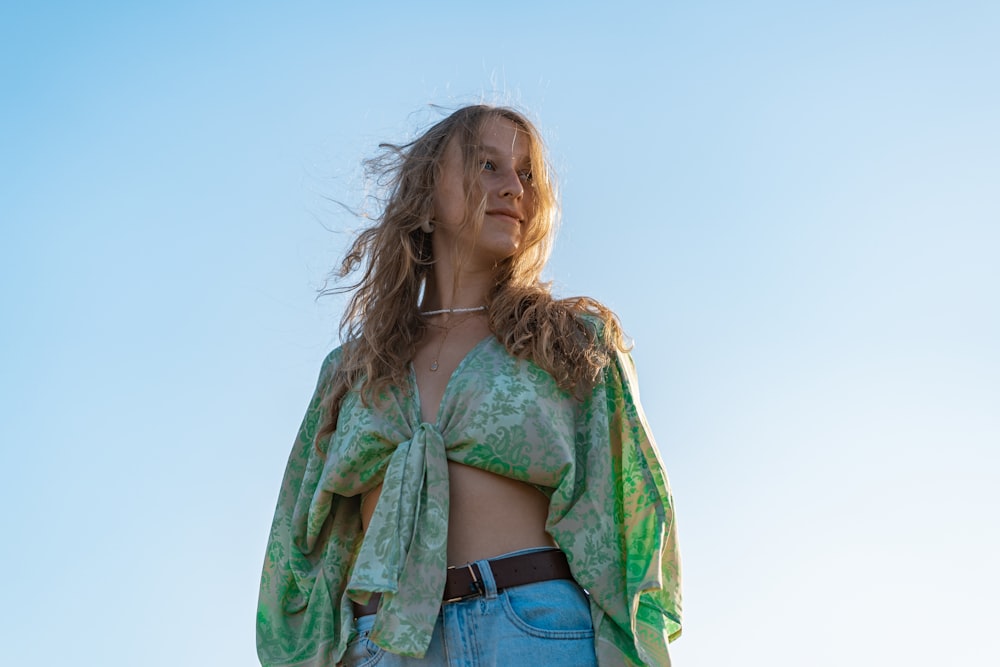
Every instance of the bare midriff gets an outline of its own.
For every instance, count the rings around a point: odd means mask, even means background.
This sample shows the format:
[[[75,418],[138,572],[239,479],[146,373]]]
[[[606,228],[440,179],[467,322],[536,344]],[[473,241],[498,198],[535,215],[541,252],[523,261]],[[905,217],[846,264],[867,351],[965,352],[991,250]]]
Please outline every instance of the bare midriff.
[[[532,485],[458,463],[449,462],[450,505],[448,529],[448,565],[458,565],[522,549],[543,546],[554,546],[552,539],[545,530],[549,502],[547,497]],[[366,531],[381,491],[380,485],[367,493],[362,501],[362,524]]]
[[[447,550],[447,564],[456,566],[522,549],[555,545],[545,528],[549,505],[548,497],[534,486],[473,467],[448,461],[450,495]],[[457,324],[446,329],[432,326],[416,349],[412,363],[416,382],[422,421],[432,424],[437,422],[439,408],[450,378],[462,360],[479,342],[492,335],[481,312],[458,316]],[[380,485],[368,492],[362,499],[362,525],[366,531],[381,491]]]

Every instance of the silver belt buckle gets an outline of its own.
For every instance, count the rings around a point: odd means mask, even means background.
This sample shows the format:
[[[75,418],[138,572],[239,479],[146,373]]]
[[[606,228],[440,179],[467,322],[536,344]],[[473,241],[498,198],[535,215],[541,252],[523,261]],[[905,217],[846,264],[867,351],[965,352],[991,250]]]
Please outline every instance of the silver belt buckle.
[[[469,562],[464,566],[469,572],[476,590],[467,594],[443,600],[446,603],[450,603],[464,600],[484,595],[485,591],[481,581],[477,576],[474,568],[473,567],[474,563]],[[446,569],[450,570],[459,569],[454,566],[451,566]]]

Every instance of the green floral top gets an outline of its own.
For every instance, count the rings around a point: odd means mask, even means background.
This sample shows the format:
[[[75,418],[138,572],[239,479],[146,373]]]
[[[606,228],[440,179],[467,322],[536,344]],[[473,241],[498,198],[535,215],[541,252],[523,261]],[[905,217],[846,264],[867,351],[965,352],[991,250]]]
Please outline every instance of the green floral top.
[[[419,657],[425,653],[440,608],[445,579],[449,492],[448,461],[454,461],[532,484],[551,498],[546,529],[566,555],[576,580],[589,592],[599,665],[669,665],[667,643],[681,634],[680,567],[668,481],[639,404],[631,357],[619,355],[583,402],[558,388],[552,377],[532,362],[513,358],[494,337],[482,340],[461,363],[448,382],[435,423],[423,422],[412,368],[408,387],[394,387],[367,408],[354,390],[343,399],[336,432],[318,448],[328,453],[321,457],[314,444],[321,417],[321,403],[339,359],[339,348],[324,361],[319,382],[291,453],[279,495],[263,569],[257,618],[258,653],[263,666],[333,666],[342,657],[353,627],[352,600],[363,603],[376,591],[384,595],[370,638],[388,651]],[[360,496],[380,483],[384,485],[367,533],[361,531]]]

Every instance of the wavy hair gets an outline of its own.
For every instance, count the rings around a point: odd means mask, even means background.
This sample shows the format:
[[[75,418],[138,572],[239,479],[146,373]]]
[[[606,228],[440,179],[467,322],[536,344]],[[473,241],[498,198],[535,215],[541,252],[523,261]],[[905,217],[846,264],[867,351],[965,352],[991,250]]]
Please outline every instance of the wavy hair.
[[[486,200],[479,186],[479,147],[484,124],[495,118],[506,119],[528,135],[534,208],[524,225],[519,251],[496,264],[494,285],[486,298],[490,330],[514,357],[529,359],[551,374],[560,387],[582,398],[592,387],[616,350],[626,350],[617,316],[597,301],[586,297],[555,299],[541,274],[548,259],[559,218],[557,190],[538,130],[522,113],[506,107],[475,105],[458,109],[408,144],[380,144],[380,153],[365,162],[366,175],[375,186],[380,214],[357,235],[335,274],[341,280],[358,271],[357,279],[322,293],[353,292],[341,322],[342,354],[324,402],[326,415],[319,436],[329,435],[335,430],[340,404],[347,391],[360,383],[361,399],[367,403],[377,399],[390,386],[406,386],[409,362],[427,326],[418,309],[418,301],[434,263],[430,235],[421,229],[422,222],[432,219],[436,184],[441,175],[443,157],[449,142],[456,139],[462,152],[466,198],[466,223],[477,232],[483,222]]]

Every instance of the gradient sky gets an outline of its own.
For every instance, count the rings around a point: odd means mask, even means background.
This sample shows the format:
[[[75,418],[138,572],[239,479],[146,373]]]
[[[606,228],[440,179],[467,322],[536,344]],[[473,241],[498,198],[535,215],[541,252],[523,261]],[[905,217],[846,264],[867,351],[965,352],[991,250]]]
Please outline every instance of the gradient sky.
[[[6,575],[0,621],[4,665],[255,665],[254,617],[260,566],[284,462],[323,357],[336,343],[340,300],[314,298],[358,222],[329,200],[362,202],[360,163],[382,140],[405,140],[449,108],[480,100],[517,104],[541,124],[562,186],[564,222],[549,271],[561,295],[590,294],[616,309],[633,339],[644,403],[674,487],[685,570],[685,633],[672,648],[677,666],[997,665],[1000,424],[1000,196],[1000,4],[993,1],[392,3],[326,2],[4,3],[0,13],[0,499],[5,507],[0,567]]]

